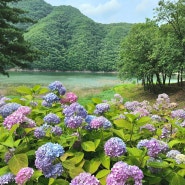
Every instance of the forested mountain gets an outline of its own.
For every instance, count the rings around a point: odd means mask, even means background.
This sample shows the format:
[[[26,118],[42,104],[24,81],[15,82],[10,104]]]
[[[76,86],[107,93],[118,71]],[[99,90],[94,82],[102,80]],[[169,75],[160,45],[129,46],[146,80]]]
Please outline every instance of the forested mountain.
[[[29,27],[27,32],[25,35],[25,39],[31,43],[41,54],[40,58],[31,67],[35,69],[45,70],[78,71],[83,71],[87,70],[92,71],[113,71],[117,70],[117,62],[119,55],[120,43],[127,34],[133,24],[126,23],[106,24],[97,23],[84,15],[76,8],[69,6],[63,6],[53,7],[41,0],[24,0],[19,2],[17,6],[22,9],[28,11],[28,15],[38,22]]]

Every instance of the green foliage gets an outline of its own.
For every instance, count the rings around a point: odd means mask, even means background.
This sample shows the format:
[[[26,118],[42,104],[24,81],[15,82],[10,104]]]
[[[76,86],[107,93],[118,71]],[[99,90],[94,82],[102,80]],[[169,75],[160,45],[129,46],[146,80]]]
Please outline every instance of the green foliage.
[[[23,34],[24,34],[23,30],[17,28],[16,23],[20,23],[29,22],[32,20],[21,15],[24,14],[24,11],[20,9],[11,7],[8,3],[10,2],[14,2],[14,0],[8,0],[10,1],[2,0],[0,3],[1,10],[0,13],[0,26],[1,24],[0,31],[0,44],[1,42],[0,51],[0,73],[8,75],[9,74],[5,71],[9,68],[17,67],[21,67],[23,68],[28,67],[29,63],[33,61],[34,60],[36,56],[36,52],[30,47],[29,43],[24,40],[24,38]]]
[[[39,59],[35,61],[32,67],[41,70],[47,70],[74,71],[117,71],[117,62],[119,57],[120,43],[122,39],[126,36],[132,25],[128,23],[104,24],[97,23],[85,16],[77,9],[70,6],[65,6],[53,7],[49,5],[42,0],[37,0],[31,1],[27,0],[23,0],[15,6],[23,9],[28,12],[27,15],[37,21],[34,25],[29,27],[27,33],[24,34],[26,40],[30,42],[34,48],[38,49],[41,55]],[[25,28],[25,25],[21,26]]]

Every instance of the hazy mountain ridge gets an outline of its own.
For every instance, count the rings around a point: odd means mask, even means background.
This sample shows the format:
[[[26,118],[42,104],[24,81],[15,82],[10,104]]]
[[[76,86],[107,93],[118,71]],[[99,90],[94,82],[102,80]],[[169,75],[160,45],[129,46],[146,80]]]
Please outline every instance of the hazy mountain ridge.
[[[119,49],[121,40],[126,36],[132,25],[128,23],[102,24],[94,22],[93,20],[84,15],[77,9],[71,6],[59,6],[57,7],[49,5],[42,0],[22,0],[16,6],[29,12],[28,15],[38,22],[30,27],[25,35],[25,39],[29,41],[36,49],[40,50],[43,55],[39,60],[34,63],[33,68],[45,70],[59,70],[64,71],[71,70],[69,71],[77,70],[81,71],[85,70],[96,71],[115,71],[117,67],[115,66],[119,56]]]

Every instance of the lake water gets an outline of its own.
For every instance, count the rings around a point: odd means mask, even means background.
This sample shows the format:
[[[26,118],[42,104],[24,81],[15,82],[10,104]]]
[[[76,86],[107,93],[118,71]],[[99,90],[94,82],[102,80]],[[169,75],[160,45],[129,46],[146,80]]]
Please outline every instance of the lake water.
[[[46,86],[50,83],[57,80],[57,81],[61,81],[63,85],[67,88],[71,89],[76,88],[93,88],[107,86],[113,86],[118,84],[122,84],[117,75],[118,74],[106,73],[89,73],[69,72],[9,72],[10,76],[9,78],[6,76],[1,75],[0,80],[0,84],[3,85],[9,84],[19,85],[24,84],[28,85],[39,84]]]

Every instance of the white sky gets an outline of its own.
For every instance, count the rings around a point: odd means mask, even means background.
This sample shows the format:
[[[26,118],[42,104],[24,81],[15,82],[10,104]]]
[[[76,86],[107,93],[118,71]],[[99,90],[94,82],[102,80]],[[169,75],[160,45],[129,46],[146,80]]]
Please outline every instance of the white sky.
[[[154,13],[153,9],[157,7],[158,3],[159,0],[43,0],[46,2],[54,6],[65,5],[70,5],[77,8],[85,15],[92,19],[96,22],[103,23],[116,23],[121,22],[134,23],[145,22],[145,18],[149,18],[153,19]]]

